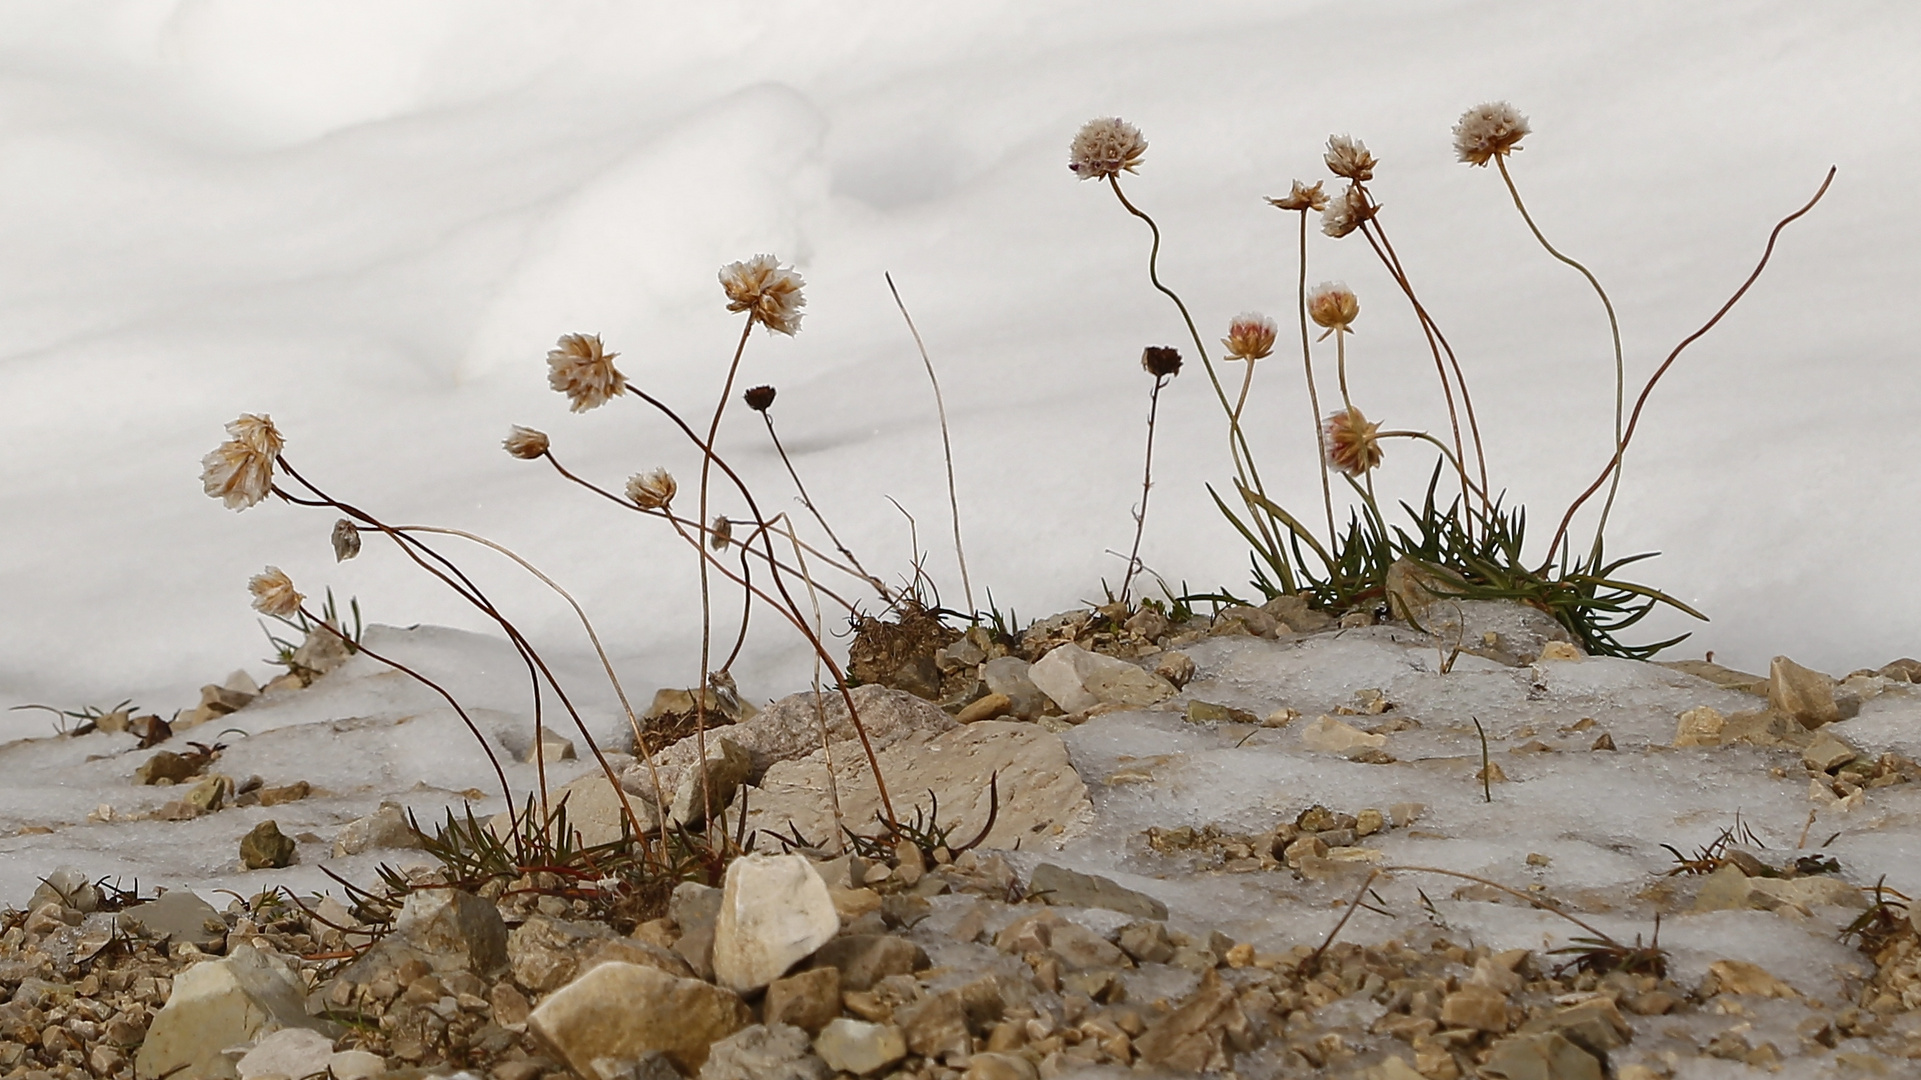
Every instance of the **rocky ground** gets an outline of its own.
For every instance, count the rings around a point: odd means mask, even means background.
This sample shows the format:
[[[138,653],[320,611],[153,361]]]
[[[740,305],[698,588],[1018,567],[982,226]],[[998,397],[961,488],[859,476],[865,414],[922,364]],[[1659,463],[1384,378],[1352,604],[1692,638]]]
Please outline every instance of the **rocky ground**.
[[[710,813],[755,848],[720,875],[696,858],[683,881],[640,884],[611,853],[490,874],[423,843],[402,812],[470,803],[498,815],[484,758],[451,719],[360,657],[323,656],[260,695],[231,683],[171,723],[108,713],[61,736],[0,748],[11,772],[59,779],[10,809],[5,862],[42,879],[0,932],[0,1077],[404,1077],[1005,1078],[1128,1075],[1588,1078],[1905,1075],[1921,1055],[1921,940],[1904,900],[1921,882],[1921,697],[1912,660],[1834,679],[1779,658],[1765,677],[1689,661],[1665,666],[1586,657],[1538,611],[1449,603],[1421,625],[1333,622],[1286,599],[1183,621],[1159,611],[1091,610],[1045,619],[1016,640],[915,622],[865,627],[854,649],[857,706],[908,839],[879,832],[880,796],[840,696],[795,695],[757,710],[717,694],[704,771],[694,737],[607,754],[638,820],[696,836]],[[538,742],[582,843],[621,844],[622,800],[568,740]],[[524,791],[537,745],[503,717],[486,729]],[[391,630],[382,644],[420,662],[458,660],[471,645]],[[648,719],[659,732],[681,722],[692,695],[663,691]],[[330,774],[312,754],[353,747]]]

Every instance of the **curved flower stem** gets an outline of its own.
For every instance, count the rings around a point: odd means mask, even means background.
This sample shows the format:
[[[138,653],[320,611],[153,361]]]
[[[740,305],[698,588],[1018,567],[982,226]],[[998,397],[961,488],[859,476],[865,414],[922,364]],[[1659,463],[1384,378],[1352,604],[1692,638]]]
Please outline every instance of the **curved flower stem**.
[[[487,538],[458,529],[419,525],[397,525],[392,530],[401,533],[421,532],[454,536],[482,545],[510,559],[558,594],[574,611],[590,641],[617,696],[649,773],[657,808],[662,822],[667,820],[664,798],[652,753],[646,746],[638,718],[587,614],[570,593],[538,568],[511,550]]]
[[[1144,531],[1144,523],[1152,481],[1151,474],[1154,435],[1157,415],[1159,393],[1167,382],[1167,377],[1157,375],[1150,396],[1150,409],[1148,417],[1142,500],[1139,509],[1135,514],[1136,530],[1119,599],[1124,606],[1127,602],[1132,579],[1140,565],[1138,554]],[[1250,379],[1253,367],[1253,360],[1247,361]]]
[[[1351,412],[1353,408],[1346,377],[1344,343],[1347,332],[1345,328],[1337,327],[1331,331],[1335,336],[1337,347],[1337,371],[1339,387],[1345,408]]]
[[[1306,280],[1308,209],[1304,206],[1299,213],[1300,218],[1297,302],[1304,367],[1304,374],[1310,401],[1312,426],[1317,439],[1317,461],[1319,468],[1330,545],[1339,543],[1332,512],[1330,477],[1327,461],[1327,447],[1313,371],[1308,320]]]
[[[852,567],[854,572],[877,590],[883,602],[893,603],[894,598],[884,582],[867,572],[850,550],[837,536],[809,495],[776,432],[770,409],[761,412],[771,441],[795,485],[801,502],[822,528],[831,542]]]
[[[957,494],[949,430],[939,383],[924,343],[889,274],[883,275],[915,342],[933,387],[942,438],[950,505],[951,519],[957,558],[970,620],[978,623],[978,612],[974,605],[962,541]]]
[[[1607,495],[1597,523],[1590,561],[1598,563],[1601,553],[1604,533],[1618,490],[1622,469],[1621,464],[1624,430],[1624,356],[1617,316],[1610,298],[1596,277],[1586,266],[1556,249],[1545,237],[1527,209],[1506,165],[1505,153],[1494,156],[1497,167],[1515,206],[1535,238],[1552,257],[1578,271],[1588,282],[1602,302],[1609,322],[1615,365],[1614,452],[1610,464],[1612,474]]]
[[[1265,492],[1244,434],[1204,343],[1186,306],[1177,293],[1162,283],[1158,275],[1158,255],[1161,244],[1161,235],[1157,223],[1128,199],[1121,188],[1117,175],[1106,176],[1111,189],[1125,209],[1148,225],[1152,235],[1149,263],[1150,281],[1154,288],[1169,298],[1177,307],[1219,400],[1230,421],[1230,451],[1241,486],[1263,496]],[[1270,551],[1278,553],[1283,550],[1260,515],[1251,515]],[[1291,571],[1284,561],[1277,564],[1283,578],[1284,589],[1291,593],[1297,588]]]
[[[530,669],[539,673],[535,682],[536,742],[539,738],[540,680],[544,680],[565,708],[615,792],[636,838],[646,836],[619,780],[576,708],[540,655],[522,633],[498,609],[458,566],[417,538],[398,532],[359,508],[330,497],[298,473],[282,456],[275,458],[278,467],[313,495],[315,501],[298,498],[276,487],[275,492],[288,501],[303,505],[322,505],[334,508],[388,536],[421,568],[436,577],[500,626]],[[547,812],[544,770],[540,777],[543,815]],[[440,566],[430,565],[429,558]]]
[[[1680,342],[1670,353],[1645,384],[1631,412],[1616,455],[1596,479],[1569,507],[1552,539],[1542,566],[1542,574],[1551,566],[1560,543],[1564,540],[1573,516],[1580,506],[1597,491],[1613,472],[1631,440],[1642,412],[1655,386],[1687,347],[1708,333],[1741,299],[1762,273],[1770,260],[1780,234],[1790,224],[1812,210],[1824,196],[1838,171],[1832,166],[1814,195],[1802,207],[1778,221],[1771,231],[1762,255],[1754,268],[1735,292],[1702,326]]]
[[[695,694],[696,728],[696,748],[703,776],[702,790],[708,829],[714,828],[711,786],[704,778],[708,768],[706,744],[707,713],[706,700],[711,671],[712,617],[709,571],[705,548],[696,540],[703,556],[698,562],[702,615],[699,689]],[[722,417],[732,395],[732,389],[749,336],[757,321],[757,316],[749,312],[726,375],[721,395],[712,416],[704,444],[698,487],[698,509],[696,517],[704,530],[709,519],[710,480],[714,455],[713,449]]]
[[[1484,502],[1489,501],[1487,493],[1470,479],[1462,465],[1447,445],[1426,432],[1407,430],[1395,430],[1377,433],[1376,438],[1411,438],[1428,442],[1441,452],[1444,458],[1471,488],[1474,494],[1480,496]]]
[[[835,851],[845,851],[846,833],[832,746],[831,732],[826,722],[824,700],[820,691],[821,656],[816,652],[813,665],[812,680],[816,718],[822,738],[822,752],[827,775],[827,783],[830,807],[834,820]],[[792,545],[796,562],[801,568],[802,581],[807,585],[813,620],[814,633],[818,636],[825,633],[820,608],[811,579],[805,571],[805,558],[789,516],[784,514],[776,518],[787,526],[782,532]]]

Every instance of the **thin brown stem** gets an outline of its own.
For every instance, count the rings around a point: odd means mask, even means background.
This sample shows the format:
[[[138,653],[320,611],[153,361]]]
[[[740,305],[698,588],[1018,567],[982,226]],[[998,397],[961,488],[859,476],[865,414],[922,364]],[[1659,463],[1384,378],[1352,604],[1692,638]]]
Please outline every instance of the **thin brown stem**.
[[[1144,531],[1144,522],[1152,483],[1151,476],[1153,450],[1159,394],[1167,381],[1167,376],[1157,376],[1150,394],[1150,409],[1148,418],[1141,504],[1135,515],[1136,529],[1119,598],[1124,606],[1127,602],[1132,579],[1140,566],[1139,551]],[[1249,359],[1248,365],[1251,376],[1253,361]]]
[[[1313,371],[1307,305],[1307,225],[1308,209],[1303,207],[1300,214],[1297,302],[1304,367],[1304,375],[1309,395],[1312,425],[1317,440],[1317,461],[1319,468],[1330,545],[1338,543],[1332,511],[1331,490],[1326,441]]]
[[[977,619],[962,542],[955,477],[949,430],[939,383],[925,345],[889,274],[883,275],[914,340],[933,387],[942,439],[950,504],[950,510],[955,549],[970,619]]]
[[[695,695],[696,723],[696,746],[702,772],[702,793],[708,829],[712,829],[713,817],[711,785],[707,780],[706,726],[707,716],[706,704],[708,680],[710,674],[712,621],[710,582],[705,548],[695,541],[703,556],[698,562],[702,615],[699,689]],[[732,388],[748,338],[758,318],[750,313],[746,320],[727,372],[721,394],[712,416],[703,449],[698,488],[698,509],[696,520],[703,523],[703,531],[708,521],[711,470],[714,457],[713,449],[722,417],[732,395]]]
[[[894,598],[884,582],[865,570],[851,551],[837,536],[809,495],[777,434],[770,409],[761,412],[770,438],[779,457],[794,483],[802,505],[807,509],[824,531],[831,542],[858,574],[877,590],[882,600],[891,604]]]
[[[1813,197],[1797,210],[1778,221],[1770,232],[1764,251],[1755,267],[1735,292],[1702,326],[1680,342],[1651,376],[1638,396],[1616,454],[1597,478],[1569,507],[1552,539],[1542,566],[1542,573],[1550,566],[1575,513],[1583,503],[1595,493],[1613,472],[1636,430],[1640,416],[1655,386],[1687,347],[1710,331],[1742,298],[1760,276],[1770,260],[1781,232],[1790,224],[1810,211],[1824,196],[1836,174],[1836,168],[1831,167]]]

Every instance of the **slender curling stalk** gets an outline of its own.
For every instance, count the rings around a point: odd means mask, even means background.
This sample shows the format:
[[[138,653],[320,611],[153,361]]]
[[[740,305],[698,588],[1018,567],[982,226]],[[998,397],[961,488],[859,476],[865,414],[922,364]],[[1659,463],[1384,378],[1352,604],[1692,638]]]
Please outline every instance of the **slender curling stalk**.
[[[1701,327],[1677,344],[1643,387],[1630,414],[1617,453],[1591,485],[1569,506],[1552,539],[1542,566],[1543,574],[1550,567],[1575,513],[1608,480],[1631,441],[1642,412],[1654,388],[1686,348],[1705,335],[1737,304],[1760,276],[1770,260],[1781,233],[1790,224],[1811,211],[1824,196],[1836,175],[1836,168],[1831,167],[1814,195],[1800,208],[1778,221],[1771,231],[1763,252],[1753,270],[1731,296]]]
[[[826,721],[824,699],[821,693],[821,657],[817,652],[813,659],[812,681],[816,718],[822,740],[822,750],[826,772],[830,808],[834,819],[835,852],[845,850],[845,826],[832,747],[831,733]],[[786,526],[779,530],[790,542],[803,581],[806,585],[813,618],[813,631],[817,637],[825,633],[821,610],[811,577],[805,570],[805,557],[790,519],[783,513],[775,519]]]
[[[821,527],[831,542],[853,568],[855,572],[879,593],[883,601],[892,603],[893,598],[885,583],[865,570],[851,551],[834,532],[808,493],[777,433],[771,412],[772,387],[761,387],[747,392],[752,395],[759,391],[766,391],[768,405],[757,405],[754,397],[748,398],[748,404],[761,414],[771,441],[779,457],[794,483],[801,502]]]
[[[1170,378],[1178,374],[1181,364],[1178,352],[1169,348],[1151,347],[1144,352],[1142,367],[1155,378],[1150,394],[1150,408],[1148,416],[1143,476],[1142,497],[1139,508],[1134,514],[1136,529],[1119,598],[1123,606],[1127,603],[1132,579],[1140,568],[1139,554],[1152,480],[1152,463],[1159,394]],[[1254,360],[1246,360],[1251,375]]]
[[[974,605],[962,543],[955,476],[949,431],[940,386],[924,343],[889,274],[883,275],[914,340],[933,388],[942,438],[955,549],[970,619],[977,622],[979,614]]]
[[[1310,402],[1312,426],[1316,434],[1317,454],[1330,545],[1338,541],[1332,510],[1330,473],[1327,463],[1327,448],[1313,370],[1308,323],[1307,288],[1307,217],[1311,204],[1304,203],[1299,209],[1299,249],[1297,291],[1297,301],[1305,380]]]
[[[1617,316],[1610,298],[1596,277],[1586,266],[1556,249],[1546,238],[1527,209],[1506,165],[1507,154],[1495,154],[1493,158],[1515,206],[1535,238],[1552,257],[1576,270],[1586,279],[1602,303],[1609,323],[1615,368],[1614,424],[1614,453],[1610,463],[1611,474],[1607,495],[1596,526],[1590,561],[1599,564],[1605,528],[1617,495],[1622,472],[1621,455],[1624,448],[1624,425],[1625,387],[1624,356]]]
[[[710,672],[712,637],[712,616],[709,562],[703,547],[697,539],[694,544],[703,552],[698,562],[702,615],[699,688],[695,694],[696,726],[696,747],[703,775],[703,799],[711,804],[711,785],[706,779],[708,764],[706,744],[707,708],[707,683]],[[710,485],[714,446],[721,420],[730,399],[748,337],[759,317],[751,312],[745,323],[725,377],[723,389],[711,419],[703,450],[699,480],[697,522],[708,522]],[[712,829],[712,808],[706,806],[708,827]]]

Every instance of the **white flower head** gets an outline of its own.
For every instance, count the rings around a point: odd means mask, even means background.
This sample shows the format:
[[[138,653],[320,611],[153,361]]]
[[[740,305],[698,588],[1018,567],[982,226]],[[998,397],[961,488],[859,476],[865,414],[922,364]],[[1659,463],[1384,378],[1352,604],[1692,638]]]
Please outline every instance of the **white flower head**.
[[[1323,211],[1322,229],[1325,234],[1336,239],[1349,235],[1374,215],[1374,208],[1370,205],[1365,193],[1358,185],[1351,185],[1346,189],[1331,197]]]
[[[1357,182],[1364,182],[1372,179],[1377,162],[1362,142],[1347,135],[1330,135],[1324,161],[1335,175]]]
[[[517,425],[511,427],[509,436],[503,442],[503,446],[511,456],[524,460],[535,460],[546,454],[549,448],[549,439],[543,432]]]
[[[298,614],[304,597],[296,591],[289,577],[277,567],[267,566],[263,572],[250,578],[248,585],[253,598],[252,605],[260,613],[280,618],[291,618]]]
[[[1293,180],[1288,195],[1280,197],[1269,197],[1267,201],[1278,208],[1285,210],[1324,210],[1329,200],[1322,189],[1322,182],[1318,181],[1311,185],[1307,185],[1298,180]]]
[[[1506,101],[1482,103],[1464,113],[1452,129],[1455,149],[1461,162],[1484,167],[1495,157],[1502,157],[1519,148],[1517,143],[1531,131],[1526,117]]]
[[[634,475],[628,480],[625,491],[628,498],[641,508],[647,510],[661,509],[667,507],[677,492],[677,483],[665,468],[657,468],[648,472]]]
[[[596,407],[625,392],[625,379],[611,362],[620,354],[606,351],[599,335],[567,334],[558,339],[557,346],[547,354],[550,388],[568,395],[571,411],[582,412]]]
[[[1100,179],[1117,176],[1120,171],[1135,172],[1145,153],[1147,143],[1138,128],[1116,117],[1093,119],[1084,124],[1071,143],[1069,168],[1081,179]]]
[[[771,330],[791,336],[796,333],[802,316],[800,310],[806,302],[802,292],[805,282],[792,268],[781,267],[776,257],[769,254],[760,254],[747,261],[731,263],[721,269],[719,278],[728,299],[728,311],[750,313],[750,318]]]
[[[243,414],[225,426],[231,438],[203,457],[202,487],[208,496],[221,499],[228,509],[241,510],[256,504],[267,496],[271,490],[274,461],[284,447],[284,440],[266,415]]]

